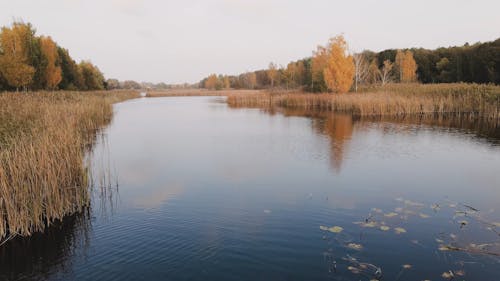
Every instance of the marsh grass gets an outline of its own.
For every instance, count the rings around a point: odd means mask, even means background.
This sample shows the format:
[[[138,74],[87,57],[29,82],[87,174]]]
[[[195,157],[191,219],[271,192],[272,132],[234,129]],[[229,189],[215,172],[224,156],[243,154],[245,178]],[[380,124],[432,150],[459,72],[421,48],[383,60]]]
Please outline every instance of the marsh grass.
[[[70,92],[4,93],[0,95],[0,239],[8,236],[17,235],[25,236],[44,229],[54,221],[81,210],[89,204],[89,169],[84,160],[86,151],[92,146],[97,132],[111,121],[113,113],[112,103],[138,96],[136,92],[125,91],[115,92],[88,92],[84,93]]]
[[[500,115],[500,86],[489,85],[467,84],[434,84],[430,85],[414,84],[394,84],[381,87],[365,87],[359,93],[337,94],[330,94],[324,93],[320,94],[300,93],[259,93],[248,95],[228,95],[227,103],[233,107],[249,107],[266,108],[275,106],[301,109],[349,113],[355,116],[394,116],[417,115],[445,115],[450,114],[462,116],[479,117],[489,119],[498,119]]]

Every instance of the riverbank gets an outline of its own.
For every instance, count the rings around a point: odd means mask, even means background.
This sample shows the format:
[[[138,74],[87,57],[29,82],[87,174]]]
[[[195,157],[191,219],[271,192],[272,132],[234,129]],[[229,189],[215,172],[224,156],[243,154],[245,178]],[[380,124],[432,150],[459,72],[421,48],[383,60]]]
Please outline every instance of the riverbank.
[[[112,121],[113,111],[112,104],[139,96],[137,91],[98,91],[96,92],[46,92],[24,93],[0,93],[0,240],[17,235],[27,236],[37,231],[41,231],[55,220],[61,219],[65,216],[76,212],[89,205],[89,193],[88,168],[84,162],[85,153],[93,143],[97,132]]]
[[[289,108],[349,113],[355,116],[394,116],[417,115],[441,115],[452,114],[491,119],[500,119],[500,86],[457,83],[459,84],[391,84],[383,87],[377,86],[362,88],[359,93],[337,94],[322,94],[279,92],[266,93],[262,92],[250,95],[228,95],[227,103],[233,107],[251,107],[266,108],[276,106]]]

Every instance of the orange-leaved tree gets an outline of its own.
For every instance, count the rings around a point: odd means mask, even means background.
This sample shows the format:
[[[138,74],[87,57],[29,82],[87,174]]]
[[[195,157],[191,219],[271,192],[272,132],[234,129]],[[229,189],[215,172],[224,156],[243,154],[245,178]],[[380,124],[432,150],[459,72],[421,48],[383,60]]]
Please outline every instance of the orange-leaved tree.
[[[347,53],[348,47],[347,43],[342,35],[331,38],[327,49],[328,55],[326,66],[323,73],[326,86],[330,90],[336,93],[345,93],[350,89],[353,83],[353,79],[355,72],[355,68],[352,56]]]
[[[62,79],[62,74],[61,67],[56,64],[58,60],[58,52],[56,43],[50,37],[46,37],[42,36],[40,39],[40,45],[42,54],[45,59],[45,66],[43,75],[46,89],[54,90],[61,81]]]
[[[0,34],[0,46],[3,52],[0,56],[0,72],[8,84],[17,89],[22,87],[26,88],[32,81],[35,72],[35,68],[29,64],[28,58],[29,56],[29,50],[34,31],[29,24],[25,24],[21,22],[14,22],[11,28],[3,27]]]
[[[417,65],[413,56],[412,52],[408,50],[405,52],[398,50],[397,52],[395,62],[397,70],[398,68],[399,80],[400,82],[405,83],[413,82],[417,80],[416,69],[417,71]]]

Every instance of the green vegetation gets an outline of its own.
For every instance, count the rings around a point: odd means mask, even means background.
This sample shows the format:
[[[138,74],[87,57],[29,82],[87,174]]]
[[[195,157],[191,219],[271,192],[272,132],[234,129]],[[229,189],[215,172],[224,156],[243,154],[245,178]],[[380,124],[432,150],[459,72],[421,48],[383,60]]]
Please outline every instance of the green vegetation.
[[[54,221],[61,219],[66,215],[76,212],[89,204],[88,166],[84,163],[85,149],[91,146],[98,130],[109,123],[112,117],[112,103],[136,97],[138,93],[131,91],[111,92],[43,92],[22,94],[8,93],[0,94],[0,238],[15,235],[26,235],[42,230]]]

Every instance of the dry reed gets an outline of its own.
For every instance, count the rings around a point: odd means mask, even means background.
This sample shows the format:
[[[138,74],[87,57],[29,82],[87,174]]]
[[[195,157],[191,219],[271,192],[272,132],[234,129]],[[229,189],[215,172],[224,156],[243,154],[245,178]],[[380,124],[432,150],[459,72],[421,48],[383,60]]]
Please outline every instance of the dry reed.
[[[77,212],[89,204],[89,195],[88,168],[84,162],[85,150],[92,145],[98,130],[110,122],[113,114],[112,103],[137,96],[137,92],[123,91],[111,92],[89,92],[85,93],[69,92],[8,93],[0,94],[0,239],[12,235],[29,235],[37,231],[41,231],[55,220],[61,219],[66,215]]]
[[[452,114],[494,119],[500,118],[500,86],[469,84],[436,84],[432,85],[410,84],[395,84],[382,87],[364,88],[361,93],[338,94],[278,93],[262,93],[247,95],[228,95],[227,101],[230,106],[237,107],[256,107],[263,108],[275,106],[291,108],[349,113],[355,116],[390,116]]]

